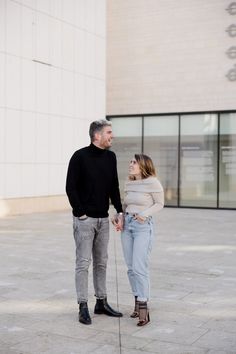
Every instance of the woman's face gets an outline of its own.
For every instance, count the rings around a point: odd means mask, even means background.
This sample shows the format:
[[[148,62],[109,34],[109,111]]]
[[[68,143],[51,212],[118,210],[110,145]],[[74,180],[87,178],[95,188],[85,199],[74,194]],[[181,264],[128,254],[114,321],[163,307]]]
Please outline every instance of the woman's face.
[[[141,177],[141,173],[139,165],[136,159],[134,158],[132,158],[129,165],[129,174],[133,176],[140,177]]]

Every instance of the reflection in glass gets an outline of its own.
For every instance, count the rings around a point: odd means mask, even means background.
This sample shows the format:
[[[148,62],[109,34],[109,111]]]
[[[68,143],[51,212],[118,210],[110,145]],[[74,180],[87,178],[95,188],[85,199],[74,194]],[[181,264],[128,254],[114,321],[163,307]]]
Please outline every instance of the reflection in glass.
[[[187,115],[181,116],[181,134],[180,165],[180,205],[183,206],[216,207],[217,201],[217,115],[211,114],[203,114],[201,115]]]
[[[178,202],[177,198],[178,168],[178,116],[158,116],[154,117],[144,117],[144,153],[148,155],[152,158],[158,173],[158,177],[163,185],[165,192],[165,205],[170,205],[175,206]]]
[[[236,208],[236,113],[229,114],[221,114],[220,119],[220,147],[219,166],[220,170],[219,177],[219,207]]]
[[[130,118],[126,117],[110,119],[112,122],[112,128],[114,137],[112,146],[111,150],[115,152],[117,157],[117,163],[121,195],[123,199],[124,182],[128,175],[128,169],[129,163],[134,154],[142,152],[142,117],[134,117]]]

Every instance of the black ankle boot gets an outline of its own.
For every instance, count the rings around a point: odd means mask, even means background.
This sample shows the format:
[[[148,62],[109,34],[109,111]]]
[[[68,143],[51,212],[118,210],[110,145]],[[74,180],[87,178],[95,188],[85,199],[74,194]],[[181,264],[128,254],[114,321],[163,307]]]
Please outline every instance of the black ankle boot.
[[[97,314],[105,314],[109,316],[116,317],[122,317],[123,315],[122,313],[118,312],[111,308],[109,304],[107,302],[107,298],[103,298],[105,299],[97,299],[96,304],[94,309],[94,313]]]
[[[79,322],[83,323],[84,324],[88,325],[92,323],[91,320],[87,304],[87,302],[81,302],[79,305]]]

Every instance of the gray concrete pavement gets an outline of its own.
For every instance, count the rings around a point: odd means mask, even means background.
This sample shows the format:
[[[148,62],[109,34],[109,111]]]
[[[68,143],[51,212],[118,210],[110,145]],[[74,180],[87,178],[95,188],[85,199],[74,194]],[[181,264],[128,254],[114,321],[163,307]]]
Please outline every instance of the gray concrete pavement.
[[[142,328],[136,327],[136,319],[131,319],[129,315],[133,308],[133,301],[130,291],[118,233],[112,231],[109,247],[109,260],[107,280],[109,302],[124,313],[124,318],[118,319],[93,314],[94,298],[90,271],[89,306],[93,322],[91,326],[82,325],[77,320],[77,308],[74,285],[74,243],[72,235],[71,216],[70,212],[63,212],[9,217],[0,220],[0,238],[1,242],[0,255],[0,354],[48,354],[113,353],[132,354],[136,353],[183,354],[236,354],[236,211],[178,209],[166,208],[159,214],[158,229],[151,259],[151,290],[152,298],[150,304],[151,323]]]

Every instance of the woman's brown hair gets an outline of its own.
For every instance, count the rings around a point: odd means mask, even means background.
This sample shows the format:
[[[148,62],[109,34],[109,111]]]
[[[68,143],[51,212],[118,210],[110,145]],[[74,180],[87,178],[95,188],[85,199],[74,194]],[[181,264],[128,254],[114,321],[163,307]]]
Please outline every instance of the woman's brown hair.
[[[134,156],[139,166],[141,174],[141,179],[145,179],[151,176],[156,176],[156,171],[152,160],[149,156],[142,154],[135,154]],[[133,176],[129,176],[130,181],[131,180],[133,180],[136,178]]]

